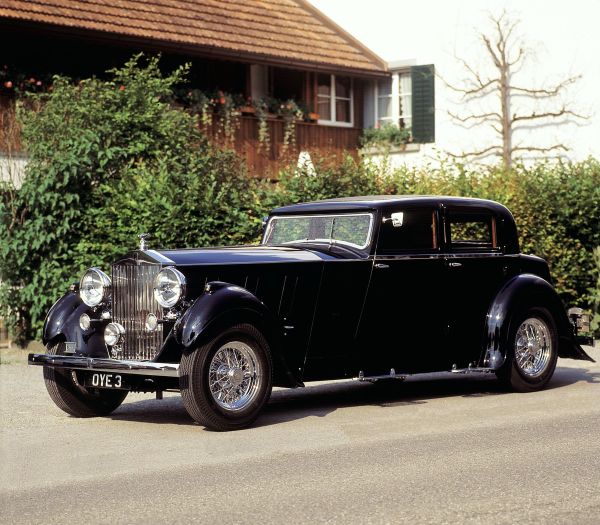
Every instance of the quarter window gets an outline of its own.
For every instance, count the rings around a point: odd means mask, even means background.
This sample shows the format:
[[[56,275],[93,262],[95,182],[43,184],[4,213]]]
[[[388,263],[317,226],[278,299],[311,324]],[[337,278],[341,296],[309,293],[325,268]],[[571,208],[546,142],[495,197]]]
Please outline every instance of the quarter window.
[[[449,213],[449,228],[450,242],[452,249],[487,249],[496,248],[496,243],[495,222],[492,216],[487,214],[455,213]]]

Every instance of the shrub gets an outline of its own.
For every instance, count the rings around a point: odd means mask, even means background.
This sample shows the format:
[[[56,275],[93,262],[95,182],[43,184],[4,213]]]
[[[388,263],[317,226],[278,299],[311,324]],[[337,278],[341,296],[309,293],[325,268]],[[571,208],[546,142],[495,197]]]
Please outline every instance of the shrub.
[[[45,314],[52,303],[88,266],[103,264],[129,248],[135,247],[135,235],[144,230],[156,232],[155,242],[178,246],[209,243],[219,240],[227,242],[246,241],[259,220],[246,214],[246,199],[251,183],[238,159],[207,144],[196,128],[193,116],[170,105],[173,86],[184,79],[185,67],[165,76],[160,73],[157,58],[142,64],[139,55],[112,73],[110,81],[91,79],[74,84],[65,78],[55,77],[52,93],[29,95],[20,106],[23,134],[29,159],[25,182],[17,193],[4,193],[0,206],[0,305],[11,326],[17,328],[16,338],[39,337]]]

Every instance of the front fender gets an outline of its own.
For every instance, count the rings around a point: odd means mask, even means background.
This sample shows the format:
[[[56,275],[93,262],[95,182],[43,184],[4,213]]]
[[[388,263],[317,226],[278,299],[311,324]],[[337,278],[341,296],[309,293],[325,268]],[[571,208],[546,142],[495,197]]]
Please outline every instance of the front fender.
[[[575,340],[573,330],[561,300],[553,287],[549,282],[534,274],[520,274],[509,280],[496,295],[488,311],[486,323],[486,339],[487,343],[482,358],[482,366],[498,369],[505,361],[508,349],[506,344],[513,314],[517,310],[534,306],[544,307],[549,311],[555,321],[559,343],[558,356],[568,358],[593,361]]]
[[[222,331],[232,325],[242,323],[249,323],[254,325],[263,333],[270,345],[275,369],[275,384],[294,387],[301,385],[299,379],[293,375],[281,351],[281,341],[283,333],[283,328],[280,322],[258,298],[246,289],[236,285],[224,282],[214,281],[207,284],[207,291],[197,298],[176,323],[173,332],[176,342],[182,346],[185,351],[193,351],[215,337]]]
[[[44,345],[59,340],[75,343],[76,355],[92,357],[109,357],[104,340],[102,331],[93,330],[86,334],[81,329],[79,325],[79,318],[81,314],[89,311],[89,307],[82,302],[77,291],[69,291],[52,306],[48,313],[44,324],[42,340]]]
[[[81,301],[78,292],[70,290],[57,301],[52,306],[47,315],[44,323],[42,340],[44,345],[62,335],[66,341],[76,341],[77,337],[81,335],[81,331],[79,327],[79,316],[89,308]]]

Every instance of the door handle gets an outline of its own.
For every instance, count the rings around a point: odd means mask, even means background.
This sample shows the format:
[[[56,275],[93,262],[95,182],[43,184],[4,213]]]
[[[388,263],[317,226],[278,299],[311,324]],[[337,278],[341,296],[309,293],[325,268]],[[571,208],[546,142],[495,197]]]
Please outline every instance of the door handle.
[[[449,262],[448,265],[450,267],[461,267],[462,265],[462,263],[458,262]]]
[[[373,266],[378,269],[385,269],[389,268],[389,265],[387,264],[382,263],[378,263]]]

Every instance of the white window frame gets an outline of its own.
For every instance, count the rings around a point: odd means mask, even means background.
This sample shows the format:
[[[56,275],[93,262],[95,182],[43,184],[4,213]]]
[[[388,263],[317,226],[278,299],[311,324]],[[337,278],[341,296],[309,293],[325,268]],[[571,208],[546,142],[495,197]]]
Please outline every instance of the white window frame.
[[[330,96],[321,98],[330,98],[330,109],[331,119],[327,120],[319,119],[317,124],[341,127],[354,127],[354,100],[353,79],[350,77],[350,98],[344,97],[336,97],[336,90],[335,92],[336,85],[335,81],[336,75],[332,74],[330,76]],[[338,121],[336,119],[336,98],[343,100],[349,100],[350,104],[350,122]],[[317,93],[317,103],[319,98],[318,91]]]
[[[379,83],[375,81],[374,92],[374,107],[375,117],[374,121],[375,125],[379,124],[381,119],[385,120],[385,123],[390,122],[399,127],[401,118],[410,119],[411,127],[413,117],[412,112],[408,115],[405,113],[400,115],[400,96],[412,96],[412,82],[410,92],[404,93],[400,93],[400,75],[405,74],[410,75],[410,69],[405,69],[392,72],[391,103],[391,116],[379,117]]]

